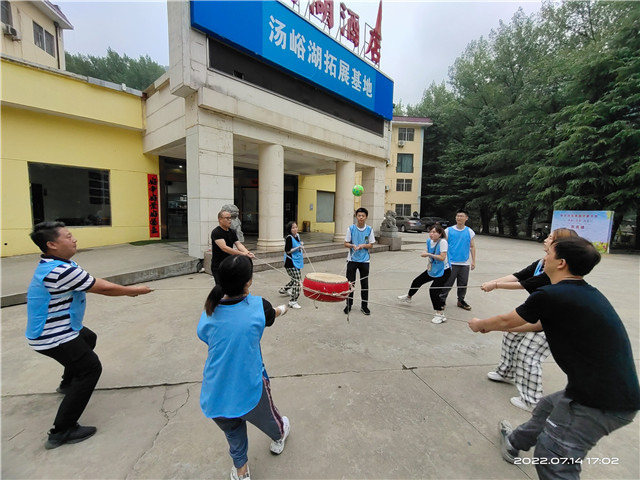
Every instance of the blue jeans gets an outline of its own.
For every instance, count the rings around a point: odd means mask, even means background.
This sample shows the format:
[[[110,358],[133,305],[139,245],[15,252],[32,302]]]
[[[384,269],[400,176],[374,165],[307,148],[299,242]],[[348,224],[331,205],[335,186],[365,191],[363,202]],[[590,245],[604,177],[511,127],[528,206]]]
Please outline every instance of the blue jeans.
[[[585,406],[567,397],[564,390],[541,398],[529,421],[517,427],[509,436],[509,441],[514,448],[526,451],[535,445],[534,456],[537,473],[541,480],[579,479],[581,464],[575,461],[584,459],[590,449],[604,436],[632,422],[636,414],[636,411],[607,411]]]
[[[263,389],[261,398],[257,405],[249,413],[237,418],[227,418],[221,417],[213,418],[214,421],[225,434],[230,448],[229,452],[235,467],[239,468],[245,465],[248,461],[248,447],[247,422],[251,423],[266,434],[273,440],[280,440],[284,434],[284,426],[282,418],[272,401],[270,389],[270,383],[267,378],[263,378]]]

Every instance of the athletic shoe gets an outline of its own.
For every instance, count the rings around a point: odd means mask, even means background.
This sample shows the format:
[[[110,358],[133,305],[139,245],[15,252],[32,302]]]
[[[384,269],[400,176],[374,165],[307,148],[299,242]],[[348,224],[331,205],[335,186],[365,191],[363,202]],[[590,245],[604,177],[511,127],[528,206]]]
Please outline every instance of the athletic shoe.
[[[467,304],[464,300],[458,300],[457,305],[458,307],[463,309],[469,311],[471,310],[471,306]]]
[[[371,313],[367,306],[363,306],[361,307],[361,311],[364,315],[368,316]]]
[[[345,314],[349,314],[349,313],[351,310],[351,306],[347,305],[348,306],[345,306],[344,310],[343,310]]]
[[[502,382],[507,383],[514,384],[514,380],[506,377],[504,377],[498,373],[494,371],[492,371],[487,373],[487,377],[492,381],[497,382]]]
[[[519,456],[519,450],[515,449],[511,444],[508,437],[513,431],[511,424],[506,420],[502,420],[499,423],[500,445],[502,458],[509,463],[514,464],[515,462],[515,458]]]
[[[277,455],[281,454],[285,447],[285,442],[290,432],[290,424],[289,419],[285,416],[282,417],[284,426],[284,433],[281,439],[276,441],[272,441],[270,447],[271,452]]]
[[[284,288],[280,288],[278,292],[281,295],[286,296],[290,296],[290,291],[288,288],[282,287]]]
[[[515,396],[517,397],[512,397],[510,400],[511,404],[515,406],[528,412],[532,412],[534,408],[533,406],[529,406],[520,396]]]
[[[250,480],[250,473],[248,465],[247,467],[247,473],[243,475],[239,476],[235,467],[236,466],[232,466],[231,474],[230,478],[232,479],[230,480]]]
[[[70,385],[61,383],[60,384],[56,389],[56,392],[61,394],[65,395],[69,392],[70,388]]]
[[[443,313],[438,313],[432,318],[431,322],[435,324],[440,324],[446,322],[446,318]]]
[[[405,294],[397,297],[400,302],[411,303],[412,298]]]
[[[302,307],[295,301],[290,301],[288,305],[289,305],[290,308],[296,309],[300,309]]]
[[[60,432],[52,433],[52,431],[48,431],[48,439],[45,443],[45,449],[54,449],[66,444],[72,444],[82,442],[95,434],[97,430],[96,427],[90,426],[81,426],[76,423],[76,425],[64,431]]]

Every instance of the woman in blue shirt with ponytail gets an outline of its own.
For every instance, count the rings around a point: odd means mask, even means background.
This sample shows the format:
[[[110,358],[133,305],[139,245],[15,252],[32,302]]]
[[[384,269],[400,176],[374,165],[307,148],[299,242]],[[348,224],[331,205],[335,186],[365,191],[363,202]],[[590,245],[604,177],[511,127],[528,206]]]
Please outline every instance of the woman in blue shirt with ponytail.
[[[301,271],[304,265],[303,252],[303,244],[298,233],[298,224],[294,221],[290,221],[286,227],[286,232],[284,262],[284,266],[291,279],[288,284],[283,287],[279,290],[279,294],[290,296],[289,308],[299,309],[302,307],[297,303],[300,293],[300,286],[302,283]]]

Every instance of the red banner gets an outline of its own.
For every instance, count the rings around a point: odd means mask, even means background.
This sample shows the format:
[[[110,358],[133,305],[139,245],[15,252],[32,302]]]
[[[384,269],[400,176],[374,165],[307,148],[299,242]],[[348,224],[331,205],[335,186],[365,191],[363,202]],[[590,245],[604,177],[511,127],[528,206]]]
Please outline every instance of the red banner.
[[[159,208],[158,195],[158,176],[155,174],[148,174],[148,193],[149,215],[149,236],[153,238],[160,236]]]

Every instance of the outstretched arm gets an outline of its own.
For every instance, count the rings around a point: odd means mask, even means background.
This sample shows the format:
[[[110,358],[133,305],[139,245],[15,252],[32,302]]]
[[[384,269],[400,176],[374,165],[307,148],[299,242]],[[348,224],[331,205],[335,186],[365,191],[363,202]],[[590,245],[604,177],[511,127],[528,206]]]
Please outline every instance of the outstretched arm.
[[[140,295],[146,294],[152,291],[148,286],[125,286],[113,283],[97,277],[94,285],[87,291],[89,292],[109,296],[130,296],[134,297]]]

